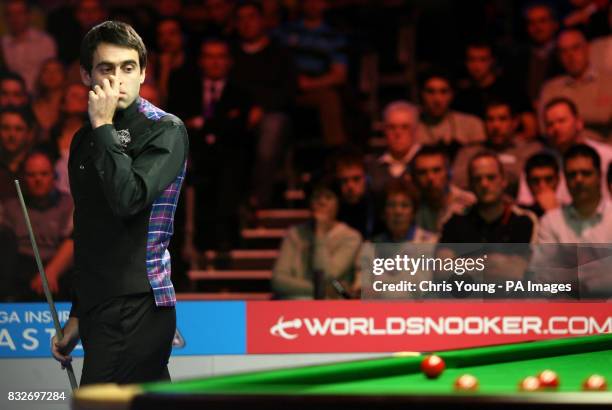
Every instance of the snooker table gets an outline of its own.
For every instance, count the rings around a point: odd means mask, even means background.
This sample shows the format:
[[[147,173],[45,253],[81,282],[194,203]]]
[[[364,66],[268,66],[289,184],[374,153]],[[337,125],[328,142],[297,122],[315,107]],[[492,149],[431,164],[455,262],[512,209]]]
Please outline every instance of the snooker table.
[[[415,409],[419,408],[436,409],[511,409],[554,409],[612,408],[612,392],[582,392],[582,381],[595,372],[602,375],[612,384],[612,333],[575,338],[568,338],[438,352],[446,363],[446,369],[438,379],[428,380],[420,371],[422,356],[417,353],[397,354],[391,357],[207,378],[126,386],[89,386],[77,391],[73,400],[73,408],[81,410],[90,409],[268,409],[286,408],[297,409]],[[519,382],[526,376],[535,375],[544,369],[552,369],[559,375],[560,385],[556,391],[523,392],[518,389]],[[468,393],[455,391],[453,385],[455,379],[466,372],[479,378],[479,391]]]

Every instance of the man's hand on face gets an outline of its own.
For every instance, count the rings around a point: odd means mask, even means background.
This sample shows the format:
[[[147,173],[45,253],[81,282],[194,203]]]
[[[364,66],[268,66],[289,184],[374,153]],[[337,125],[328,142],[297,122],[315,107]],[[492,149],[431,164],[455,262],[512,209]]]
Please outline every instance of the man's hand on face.
[[[94,129],[107,124],[112,124],[113,119],[117,106],[120,95],[118,79],[114,76],[108,76],[110,77],[103,80],[101,85],[96,84],[89,92],[88,111],[91,124]]]

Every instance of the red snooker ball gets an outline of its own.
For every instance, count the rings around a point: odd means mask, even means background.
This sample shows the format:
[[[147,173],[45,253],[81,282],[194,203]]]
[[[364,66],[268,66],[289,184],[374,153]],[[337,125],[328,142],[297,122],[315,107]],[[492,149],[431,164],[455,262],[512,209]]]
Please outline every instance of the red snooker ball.
[[[421,369],[424,374],[429,378],[436,378],[444,371],[445,367],[445,363],[441,357],[434,355],[428,355],[421,361]]]
[[[541,386],[541,384],[539,378],[533,376],[529,376],[525,378],[519,383],[519,389],[522,391],[530,392],[539,390]]]
[[[457,378],[454,384],[455,390],[460,391],[473,391],[477,390],[479,385],[478,380],[475,376],[468,374],[464,374]]]
[[[583,390],[588,391],[603,391],[607,390],[607,383],[605,377],[597,374],[593,374],[586,379],[583,384]]]
[[[546,388],[555,388],[559,387],[559,379],[557,374],[553,371],[548,369],[539,373],[538,378],[541,387]]]

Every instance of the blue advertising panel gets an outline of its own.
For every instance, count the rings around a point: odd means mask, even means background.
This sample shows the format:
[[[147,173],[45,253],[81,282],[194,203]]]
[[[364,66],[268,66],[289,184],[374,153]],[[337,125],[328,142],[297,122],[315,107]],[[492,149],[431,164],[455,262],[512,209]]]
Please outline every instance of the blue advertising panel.
[[[201,355],[246,354],[246,304],[242,301],[203,302],[199,301],[179,301],[177,307],[177,329],[173,345],[173,355]],[[46,303],[0,303],[0,358],[50,357],[50,341],[55,331],[50,311]],[[70,303],[57,303],[58,315],[62,326],[69,317]],[[74,357],[80,357],[84,354],[80,343],[74,351]]]

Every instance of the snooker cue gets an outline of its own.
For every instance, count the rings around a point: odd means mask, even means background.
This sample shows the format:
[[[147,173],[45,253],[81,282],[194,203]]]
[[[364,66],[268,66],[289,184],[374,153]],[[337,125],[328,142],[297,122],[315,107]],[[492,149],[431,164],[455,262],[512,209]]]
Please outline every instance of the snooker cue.
[[[20,187],[19,180],[14,180],[23,212],[30,239],[41,278],[44,292],[51,312],[57,336],[60,341],[63,337],[63,333],[53,299],[49,288],[47,279],[35,239],[24,199]],[[71,387],[74,392],[78,387],[71,363],[68,363],[65,367],[67,371]]]

